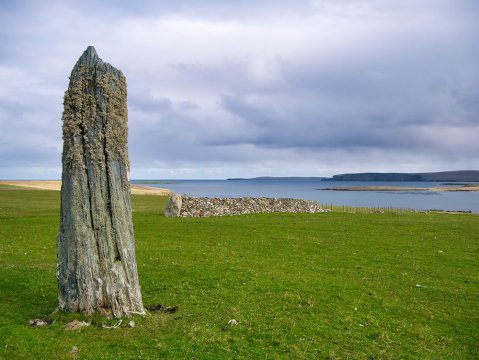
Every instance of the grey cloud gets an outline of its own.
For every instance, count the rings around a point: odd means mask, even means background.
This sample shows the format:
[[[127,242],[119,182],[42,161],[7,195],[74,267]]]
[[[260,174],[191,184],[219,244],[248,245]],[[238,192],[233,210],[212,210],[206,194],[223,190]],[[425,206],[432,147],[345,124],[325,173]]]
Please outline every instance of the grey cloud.
[[[131,103],[130,108],[140,111],[148,113],[155,113],[170,112],[172,108],[172,104],[171,100],[165,97],[160,98],[156,98],[152,96],[149,92],[134,92],[132,97],[131,94],[128,99],[129,103]]]
[[[384,0],[241,1],[233,3],[216,0],[202,2],[201,6],[192,0],[170,2],[144,1],[140,3],[111,0],[99,3],[92,0],[39,2],[24,0],[0,3],[0,150],[1,178],[28,173],[27,168],[35,166],[52,171],[58,161],[61,150],[61,102],[71,68],[85,47],[93,43],[102,58],[123,70],[128,80],[129,143],[132,172],[141,177],[155,167],[154,175],[169,174],[167,168],[180,169],[191,177],[207,175],[206,169],[219,176],[230,176],[226,171],[235,171],[237,176],[248,176],[247,171],[256,174],[266,167],[272,176],[286,168],[303,173],[316,168],[326,172],[344,166],[344,173],[361,166],[366,171],[403,164],[417,171],[442,170],[459,166],[478,167],[477,150],[479,87],[478,1],[463,0]]]
[[[245,120],[252,125],[258,128],[269,128],[282,120],[278,112],[275,108],[273,104],[260,105],[252,105],[248,103],[244,95],[237,96],[225,95],[222,98],[221,105],[223,109]]]
[[[179,103],[179,107],[183,110],[187,111],[191,111],[199,109],[199,106],[196,104],[188,100],[184,100],[186,101],[182,101]]]
[[[467,88],[456,89],[452,90],[452,96],[455,101],[458,111],[464,115],[461,118],[461,120],[466,120],[463,122],[472,123],[479,125],[479,86],[476,85],[475,87]]]

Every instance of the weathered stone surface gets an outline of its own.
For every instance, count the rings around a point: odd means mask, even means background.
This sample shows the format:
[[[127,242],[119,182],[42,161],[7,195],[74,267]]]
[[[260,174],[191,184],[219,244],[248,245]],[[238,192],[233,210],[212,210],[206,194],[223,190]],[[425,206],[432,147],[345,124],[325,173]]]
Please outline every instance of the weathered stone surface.
[[[200,217],[221,216],[238,215],[256,213],[271,213],[275,212],[292,213],[315,213],[324,212],[319,202],[315,201],[283,198],[256,198],[252,197],[232,198],[212,198],[200,197],[180,196],[175,194],[175,201],[171,196],[163,214],[168,217]],[[179,204],[180,209],[176,210],[177,204]],[[175,205],[175,210],[170,209]],[[178,201],[178,196],[182,201]]]
[[[89,313],[100,310],[114,317],[129,316],[134,313],[144,314],[138,278],[135,256],[133,229],[131,215],[127,132],[126,79],[120,71],[100,59],[93,47],[88,47],[72,70],[69,85],[64,97],[63,128],[62,180],[60,224],[57,239],[57,271],[59,290],[59,306],[62,311]]]
[[[182,206],[182,198],[179,194],[173,193],[169,198],[164,210],[164,215],[167,217],[179,217]]]

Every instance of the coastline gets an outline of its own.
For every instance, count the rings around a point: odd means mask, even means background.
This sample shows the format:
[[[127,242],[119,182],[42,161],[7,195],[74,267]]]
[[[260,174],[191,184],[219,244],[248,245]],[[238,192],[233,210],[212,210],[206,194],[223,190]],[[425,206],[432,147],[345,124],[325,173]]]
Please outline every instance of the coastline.
[[[25,188],[30,189],[47,190],[60,191],[61,187],[61,180],[0,180],[0,184],[16,186]],[[171,191],[167,189],[159,188],[136,184],[130,184],[131,193],[135,195],[152,195],[167,196],[171,195]]]
[[[341,191],[444,191],[457,192],[455,191],[470,192],[479,191],[479,186],[470,186],[462,185],[464,186],[446,187],[435,187],[425,188],[411,187],[389,186],[350,186],[352,187],[344,186],[318,189],[318,190]]]
[[[400,209],[429,210],[434,209],[448,211],[471,211],[479,214],[479,183],[471,184],[465,187],[460,184],[431,183],[427,184],[411,183],[376,183],[356,182],[350,183],[346,187],[344,182],[329,184],[328,191],[317,191],[324,190],[325,183],[297,181],[284,181],[234,182],[223,180],[182,180],[168,185],[163,185],[169,189],[159,189],[153,185],[139,184],[135,181],[131,186],[131,194],[147,194],[163,196],[169,196],[172,192],[200,197],[249,197],[292,198],[318,201],[323,204],[366,207],[388,207]],[[44,189],[58,191],[61,185],[60,181],[45,180],[41,181],[24,181],[0,180],[0,190],[8,188],[20,190],[30,188]]]

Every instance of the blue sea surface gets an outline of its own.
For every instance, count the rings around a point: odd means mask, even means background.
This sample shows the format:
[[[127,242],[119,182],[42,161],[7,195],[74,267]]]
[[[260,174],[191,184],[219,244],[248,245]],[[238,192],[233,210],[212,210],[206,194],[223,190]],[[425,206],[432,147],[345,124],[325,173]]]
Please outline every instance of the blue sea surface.
[[[134,183],[169,189],[177,193],[193,196],[210,197],[277,197],[316,200],[323,204],[369,207],[413,209],[418,210],[429,210],[434,209],[456,211],[471,211],[479,214],[479,192],[456,191],[452,192],[442,191],[430,191],[425,189],[439,186],[446,187],[443,182],[372,182],[303,180],[166,180],[160,183],[152,183],[152,181],[133,180]],[[324,190],[325,188],[342,187],[350,187],[352,186],[382,186],[425,188],[423,191],[369,191],[342,191]]]

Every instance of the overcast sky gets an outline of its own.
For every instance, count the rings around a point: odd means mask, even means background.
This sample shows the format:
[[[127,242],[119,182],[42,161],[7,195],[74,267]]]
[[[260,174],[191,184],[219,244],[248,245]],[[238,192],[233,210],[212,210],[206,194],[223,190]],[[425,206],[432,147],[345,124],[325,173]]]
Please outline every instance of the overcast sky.
[[[59,179],[61,175],[61,120],[63,95],[73,66],[88,45],[93,45],[103,60],[122,70],[128,80],[129,148],[132,178],[183,179],[271,176],[326,176],[348,172],[407,172],[479,169],[479,0],[346,0],[196,1],[192,0],[158,1],[68,1],[0,0],[0,179]]]

